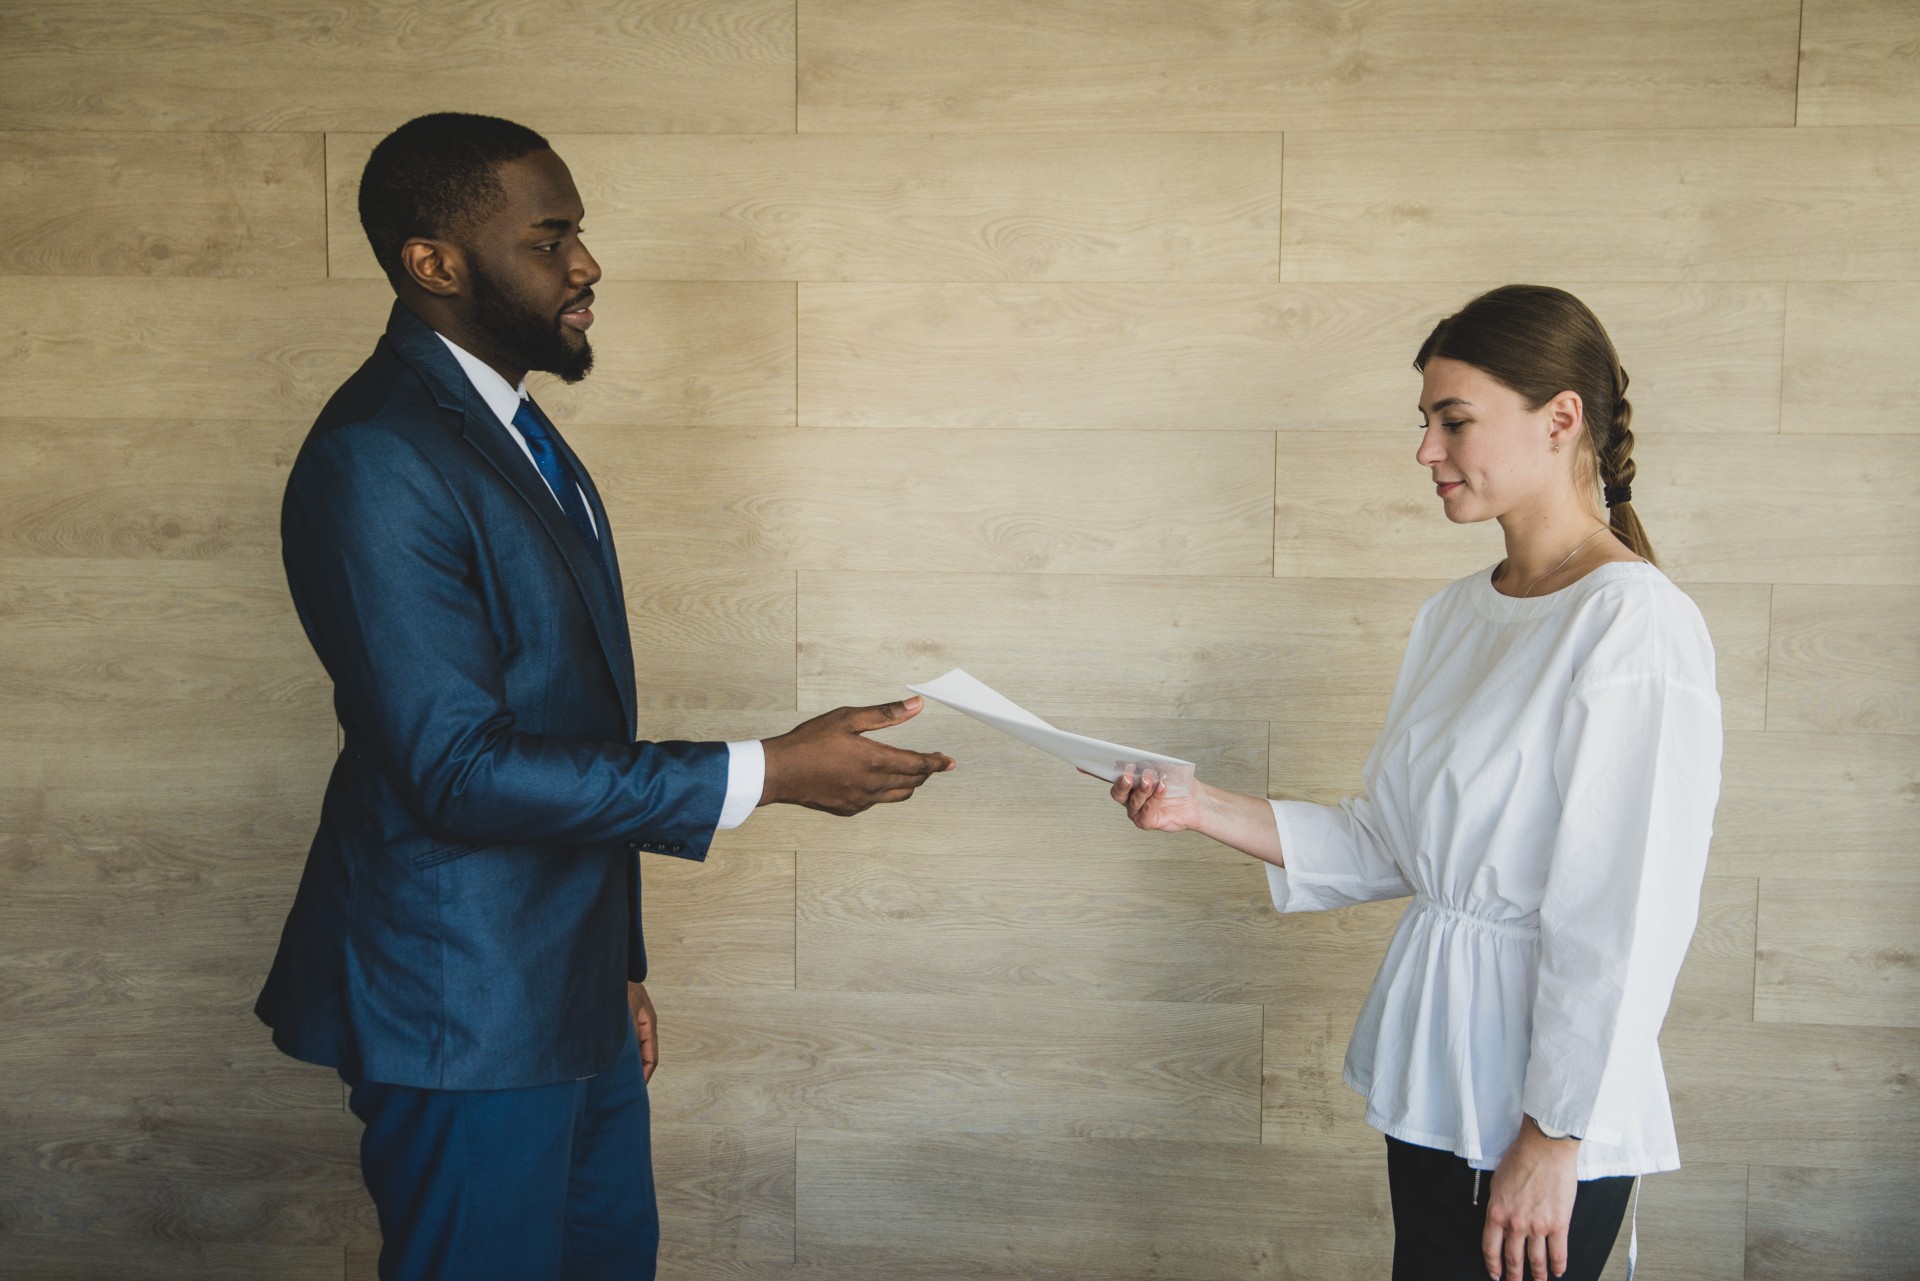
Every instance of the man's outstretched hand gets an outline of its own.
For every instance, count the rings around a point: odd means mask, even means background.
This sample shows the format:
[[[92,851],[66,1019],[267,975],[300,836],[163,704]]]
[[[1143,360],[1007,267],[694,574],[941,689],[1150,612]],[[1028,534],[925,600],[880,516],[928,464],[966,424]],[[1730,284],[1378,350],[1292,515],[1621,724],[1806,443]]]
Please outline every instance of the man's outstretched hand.
[[[802,723],[785,734],[764,741],[766,772],[761,804],[790,803],[849,817],[877,804],[904,801],[931,776],[954,768],[955,761],[943,754],[913,752],[864,738],[864,734],[902,723],[917,714],[924,704],[919,697],[879,706],[837,709]]]

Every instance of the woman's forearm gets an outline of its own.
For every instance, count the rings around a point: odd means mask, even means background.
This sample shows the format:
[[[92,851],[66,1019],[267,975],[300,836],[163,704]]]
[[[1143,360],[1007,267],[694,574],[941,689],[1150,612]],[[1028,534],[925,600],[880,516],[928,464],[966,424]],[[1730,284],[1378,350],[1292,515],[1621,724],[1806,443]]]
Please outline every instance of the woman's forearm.
[[[1285,866],[1277,826],[1271,805],[1267,800],[1212,786],[1196,780],[1195,787],[1199,822],[1195,829],[1213,839],[1260,860],[1279,866]]]

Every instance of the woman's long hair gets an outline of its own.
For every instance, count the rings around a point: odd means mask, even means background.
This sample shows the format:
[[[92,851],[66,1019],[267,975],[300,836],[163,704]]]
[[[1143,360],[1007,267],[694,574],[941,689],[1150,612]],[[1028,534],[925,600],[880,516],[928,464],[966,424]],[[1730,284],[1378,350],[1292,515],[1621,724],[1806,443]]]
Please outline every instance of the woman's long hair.
[[[1437,324],[1419,350],[1413,365],[1422,372],[1433,358],[1453,359],[1477,367],[1515,392],[1535,411],[1569,389],[1582,397],[1585,428],[1577,443],[1574,461],[1576,481],[1597,509],[1604,503],[1612,533],[1635,554],[1657,564],[1651,543],[1630,502],[1630,487],[1636,475],[1627,377],[1610,338],[1593,312],[1574,295],[1546,285],[1508,285],[1486,292]]]

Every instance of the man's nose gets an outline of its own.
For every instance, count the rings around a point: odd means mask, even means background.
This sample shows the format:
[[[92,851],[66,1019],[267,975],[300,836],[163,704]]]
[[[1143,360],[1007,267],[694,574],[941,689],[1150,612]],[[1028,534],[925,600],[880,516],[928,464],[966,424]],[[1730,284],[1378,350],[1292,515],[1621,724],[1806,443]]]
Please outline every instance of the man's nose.
[[[590,252],[582,245],[578,250],[569,272],[569,281],[576,287],[590,287],[599,281],[602,274],[597,262]]]

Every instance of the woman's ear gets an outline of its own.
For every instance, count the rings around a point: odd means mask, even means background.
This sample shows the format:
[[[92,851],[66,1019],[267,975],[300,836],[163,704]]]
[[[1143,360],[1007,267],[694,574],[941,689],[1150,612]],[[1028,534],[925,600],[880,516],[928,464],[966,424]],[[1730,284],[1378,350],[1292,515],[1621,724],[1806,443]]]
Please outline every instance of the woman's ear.
[[[1579,393],[1569,390],[1557,394],[1542,408],[1546,415],[1549,431],[1549,439],[1555,451],[1571,446],[1584,426],[1584,411],[1583,402]]]

